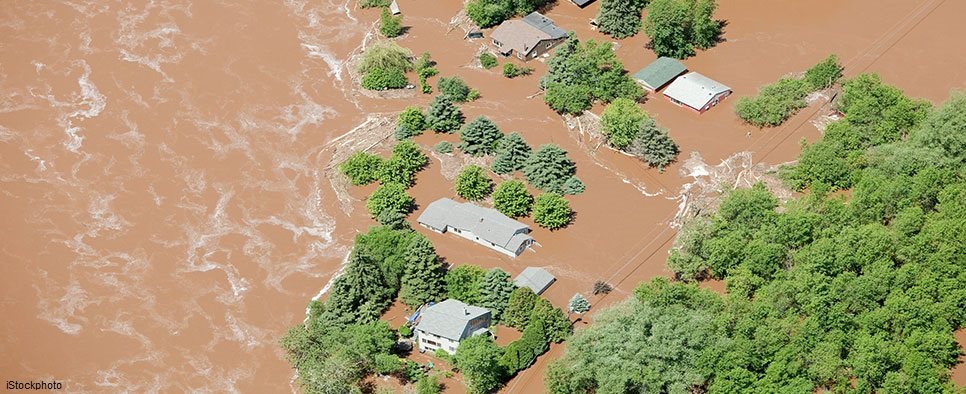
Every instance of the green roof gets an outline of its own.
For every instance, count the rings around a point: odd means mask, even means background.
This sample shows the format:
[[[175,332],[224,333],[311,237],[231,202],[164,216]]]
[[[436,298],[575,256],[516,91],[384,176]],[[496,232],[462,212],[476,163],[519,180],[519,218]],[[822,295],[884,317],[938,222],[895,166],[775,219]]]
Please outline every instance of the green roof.
[[[641,82],[647,87],[654,90],[658,89],[668,83],[676,77],[687,70],[685,66],[677,60],[669,57],[660,57],[644,68],[634,74],[634,78]]]

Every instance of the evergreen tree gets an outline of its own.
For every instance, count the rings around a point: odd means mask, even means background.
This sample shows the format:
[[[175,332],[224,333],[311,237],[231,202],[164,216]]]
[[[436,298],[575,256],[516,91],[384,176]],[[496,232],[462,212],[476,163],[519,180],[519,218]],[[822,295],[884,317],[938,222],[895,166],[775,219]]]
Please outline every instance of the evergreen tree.
[[[387,215],[384,211],[389,211],[407,214],[412,210],[415,200],[407,194],[404,186],[397,183],[386,183],[378,187],[369,198],[365,205],[374,219],[382,215]]]
[[[460,136],[461,142],[459,148],[466,153],[475,156],[479,156],[493,153],[497,143],[504,135],[497,126],[490,120],[484,116],[480,116],[466,125],[460,132]]]
[[[563,183],[571,176],[575,173],[575,165],[567,156],[567,152],[558,146],[553,144],[544,144],[539,147],[537,151],[533,152],[527,160],[524,167],[524,174],[527,180],[532,186],[545,191],[558,192],[562,191]]]
[[[410,241],[404,257],[406,262],[405,271],[402,280],[400,292],[400,299],[410,307],[416,308],[430,301],[437,301],[443,298],[445,294],[445,271],[431,242],[423,236],[416,236]]]
[[[458,266],[449,270],[445,276],[447,294],[451,298],[456,299],[468,304],[478,304],[480,299],[480,285],[484,276],[487,272],[478,266],[466,264]]]
[[[600,9],[597,15],[598,29],[599,31],[616,39],[620,39],[636,35],[642,27],[641,12],[645,4],[641,1],[627,0],[602,0]]]
[[[586,189],[586,187],[582,181],[576,176],[571,176],[563,183],[562,190],[563,194],[571,195],[575,195],[583,193]]]
[[[329,296],[326,302],[326,309],[324,313],[326,319],[345,324],[364,323],[375,321],[389,304],[391,295],[389,288],[384,281],[382,272],[377,262],[357,250],[353,250],[343,273],[334,282]]]
[[[569,300],[568,307],[568,311],[581,314],[587,312],[590,308],[590,303],[583,295],[579,293],[575,293],[573,297]]]
[[[438,132],[452,132],[458,130],[464,121],[464,117],[460,109],[448,98],[444,95],[439,95],[430,104],[426,118],[426,122],[428,129]]]
[[[674,161],[679,153],[679,149],[676,143],[671,139],[666,130],[660,127],[651,119],[647,119],[642,128],[640,133],[632,142],[627,151],[643,160],[653,167],[657,167],[663,170],[668,165]]]
[[[474,165],[469,165],[462,170],[455,181],[455,189],[458,195],[463,198],[472,201],[478,201],[487,197],[491,192],[493,188],[493,181],[486,175],[481,167]]]
[[[571,322],[560,308],[554,307],[550,302],[543,298],[538,297],[535,305],[529,319],[529,324],[536,320],[540,320],[544,325],[548,342],[558,343],[564,340],[571,334],[572,330]]]
[[[507,307],[510,297],[516,286],[511,281],[510,275],[501,269],[495,268],[485,274],[480,285],[480,306],[490,309],[494,320],[499,320],[503,312]]]
[[[527,190],[523,182],[511,179],[500,183],[496,188],[493,195],[494,208],[509,217],[515,218],[528,215],[531,210],[533,203],[533,197]]]
[[[447,96],[450,100],[460,103],[470,101],[478,97],[478,93],[473,90],[458,76],[447,78],[442,76],[438,82],[438,89],[441,95]]]
[[[569,202],[560,195],[552,192],[542,194],[535,199],[533,210],[533,214],[534,222],[543,227],[552,230],[560,229],[569,225],[573,217],[573,212],[569,206]]]
[[[513,291],[510,297],[507,308],[504,313],[503,319],[503,323],[511,327],[522,329],[528,325],[530,316],[536,304],[538,296],[528,287],[519,287]]]
[[[493,171],[498,174],[507,174],[522,169],[530,155],[532,150],[525,140],[519,133],[514,132],[505,136],[498,142],[494,161],[492,165]]]

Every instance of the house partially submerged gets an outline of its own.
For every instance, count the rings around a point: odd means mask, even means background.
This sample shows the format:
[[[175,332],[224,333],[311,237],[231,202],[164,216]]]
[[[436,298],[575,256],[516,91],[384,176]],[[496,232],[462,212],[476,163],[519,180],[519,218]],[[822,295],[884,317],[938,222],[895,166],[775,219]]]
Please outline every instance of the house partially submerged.
[[[534,293],[538,295],[545,291],[549,286],[555,282],[556,278],[543,268],[533,267],[526,267],[514,280],[514,284],[520,287],[529,287]]]
[[[533,238],[529,235],[530,229],[527,225],[512,219],[494,209],[481,207],[470,203],[459,203],[448,198],[443,198],[429,204],[417,220],[419,224],[434,231],[441,233],[451,232],[509,256],[515,257],[524,251],[534,242]]]
[[[594,1],[595,0],[571,0],[571,2],[581,8],[585,7]]]
[[[645,88],[653,92],[660,89],[682,74],[686,72],[687,68],[679,61],[675,59],[667,57],[660,57],[645,67],[634,74],[634,78]]]
[[[687,106],[700,113],[704,112],[716,105],[723,99],[732,93],[730,88],[720,83],[702,75],[696,72],[690,72],[674,80],[664,91],[664,95],[670,99],[674,103]]]
[[[413,332],[420,352],[430,351],[432,352],[441,349],[451,354],[455,353],[461,341],[472,336],[487,333],[491,322],[491,314],[488,309],[469,305],[454,299],[448,299],[439,303],[423,307]]]
[[[555,25],[552,20],[537,12],[534,12],[520,19],[508,20],[499,25],[491,34],[493,44],[498,52],[505,56],[515,55],[518,59],[526,61],[540,56],[567,38],[567,33]]]

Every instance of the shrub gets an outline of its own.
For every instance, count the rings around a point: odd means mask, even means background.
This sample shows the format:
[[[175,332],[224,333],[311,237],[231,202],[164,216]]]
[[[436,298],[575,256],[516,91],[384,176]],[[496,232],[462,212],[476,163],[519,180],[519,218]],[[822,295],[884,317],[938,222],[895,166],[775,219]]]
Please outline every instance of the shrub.
[[[385,7],[389,7],[391,0],[359,0],[358,4],[360,8],[368,8]]]
[[[426,127],[425,116],[420,108],[416,106],[408,106],[399,114],[397,121],[397,139],[404,140],[419,135]]]
[[[428,375],[417,381],[415,389],[417,394],[439,394],[442,390],[442,386],[436,376]]]
[[[582,181],[576,176],[572,176],[563,183],[562,190],[563,194],[571,195],[575,195],[583,193],[586,189],[586,187]]]
[[[493,194],[494,208],[509,217],[515,218],[528,215],[532,209],[533,201],[533,197],[527,190],[523,182],[516,180],[507,180],[500,183],[496,188]]]
[[[542,227],[552,230],[560,229],[569,225],[572,220],[573,212],[569,206],[569,202],[560,195],[555,193],[545,193],[535,198],[533,210],[533,217],[535,222]]]
[[[434,150],[439,153],[446,154],[452,153],[453,149],[453,145],[450,142],[446,141],[441,141],[434,146]]]
[[[408,81],[403,72],[399,70],[388,70],[376,68],[364,73],[361,84],[364,89],[375,90],[398,89],[408,86]]]
[[[398,330],[399,335],[404,338],[407,338],[412,337],[413,333],[412,329],[407,325],[402,325]]]
[[[485,69],[490,69],[497,66],[498,64],[497,58],[493,55],[489,53],[484,52],[479,55],[479,59],[481,63],[481,66]]]
[[[372,217],[375,218],[387,211],[397,213],[408,214],[412,210],[415,200],[406,193],[405,186],[398,183],[386,183],[378,187],[368,199],[366,206]]]
[[[348,177],[353,185],[363,185],[368,184],[378,179],[379,172],[383,161],[379,156],[374,155],[361,151],[353,154],[344,162],[339,166],[340,171]]]
[[[530,67],[519,67],[512,63],[508,62],[504,64],[503,71],[503,75],[508,78],[515,78],[519,76],[524,76],[532,74],[534,69]]]
[[[440,78],[437,86],[441,94],[446,96],[454,102],[460,103],[470,101],[473,97],[473,90],[458,76],[447,78]],[[478,97],[478,93],[474,94]]]
[[[401,73],[407,72],[413,69],[413,64],[411,59],[412,53],[408,50],[391,41],[382,41],[374,44],[365,50],[357,67],[359,72],[365,74],[372,70],[379,69],[386,71],[397,71]]]
[[[474,165],[469,165],[462,170],[455,181],[455,190],[460,197],[473,201],[478,201],[487,197],[493,189],[493,181],[486,175],[481,167]]]
[[[779,125],[797,111],[807,105],[805,99],[809,92],[810,85],[802,79],[784,78],[775,83],[764,86],[756,97],[742,97],[735,105],[736,114],[745,121],[758,127],[773,126]]]
[[[808,84],[813,91],[829,88],[843,76],[843,68],[838,62],[838,57],[834,54],[807,70],[803,78]]]
[[[613,289],[611,285],[604,281],[599,280],[594,283],[593,288],[593,295],[604,294],[609,294]]]
[[[397,37],[402,34],[403,30],[402,23],[402,15],[397,16],[393,16],[387,8],[383,8],[380,19],[380,32],[388,38],[392,38]]]
[[[375,356],[375,371],[381,375],[387,375],[395,373],[403,369],[403,364],[400,358],[394,355],[388,354],[379,354]]]

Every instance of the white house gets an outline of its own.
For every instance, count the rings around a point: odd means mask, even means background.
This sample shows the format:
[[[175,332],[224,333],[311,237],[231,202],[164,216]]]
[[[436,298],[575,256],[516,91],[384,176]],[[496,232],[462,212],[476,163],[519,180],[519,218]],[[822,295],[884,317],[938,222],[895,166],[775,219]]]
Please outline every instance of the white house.
[[[533,238],[529,235],[530,229],[527,225],[512,219],[494,209],[481,207],[470,203],[459,203],[448,198],[443,198],[429,204],[422,214],[418,217],[417,222],[423,226],[437,232],[442,233],[450,232],[512,257],[516,257],[534,242]]]
[[[684,105],[700,113],[704,112],[716,105],[723,99],[731,94],[732,90],[728,87],[696,72],[690,72],[674,80],[664,91],[664,95],[673,102],[680,105]]]
[[[448,299],[439,303],[425,307],[420,314],[414,330],[415,338],[420,352],[428,351],[434,352],[438,349],[442,349],[450,354],[454,354],[461,341],[472,336],[487,333],[491,320],[491,315],[489,309],[469,305],[454,299]]]

